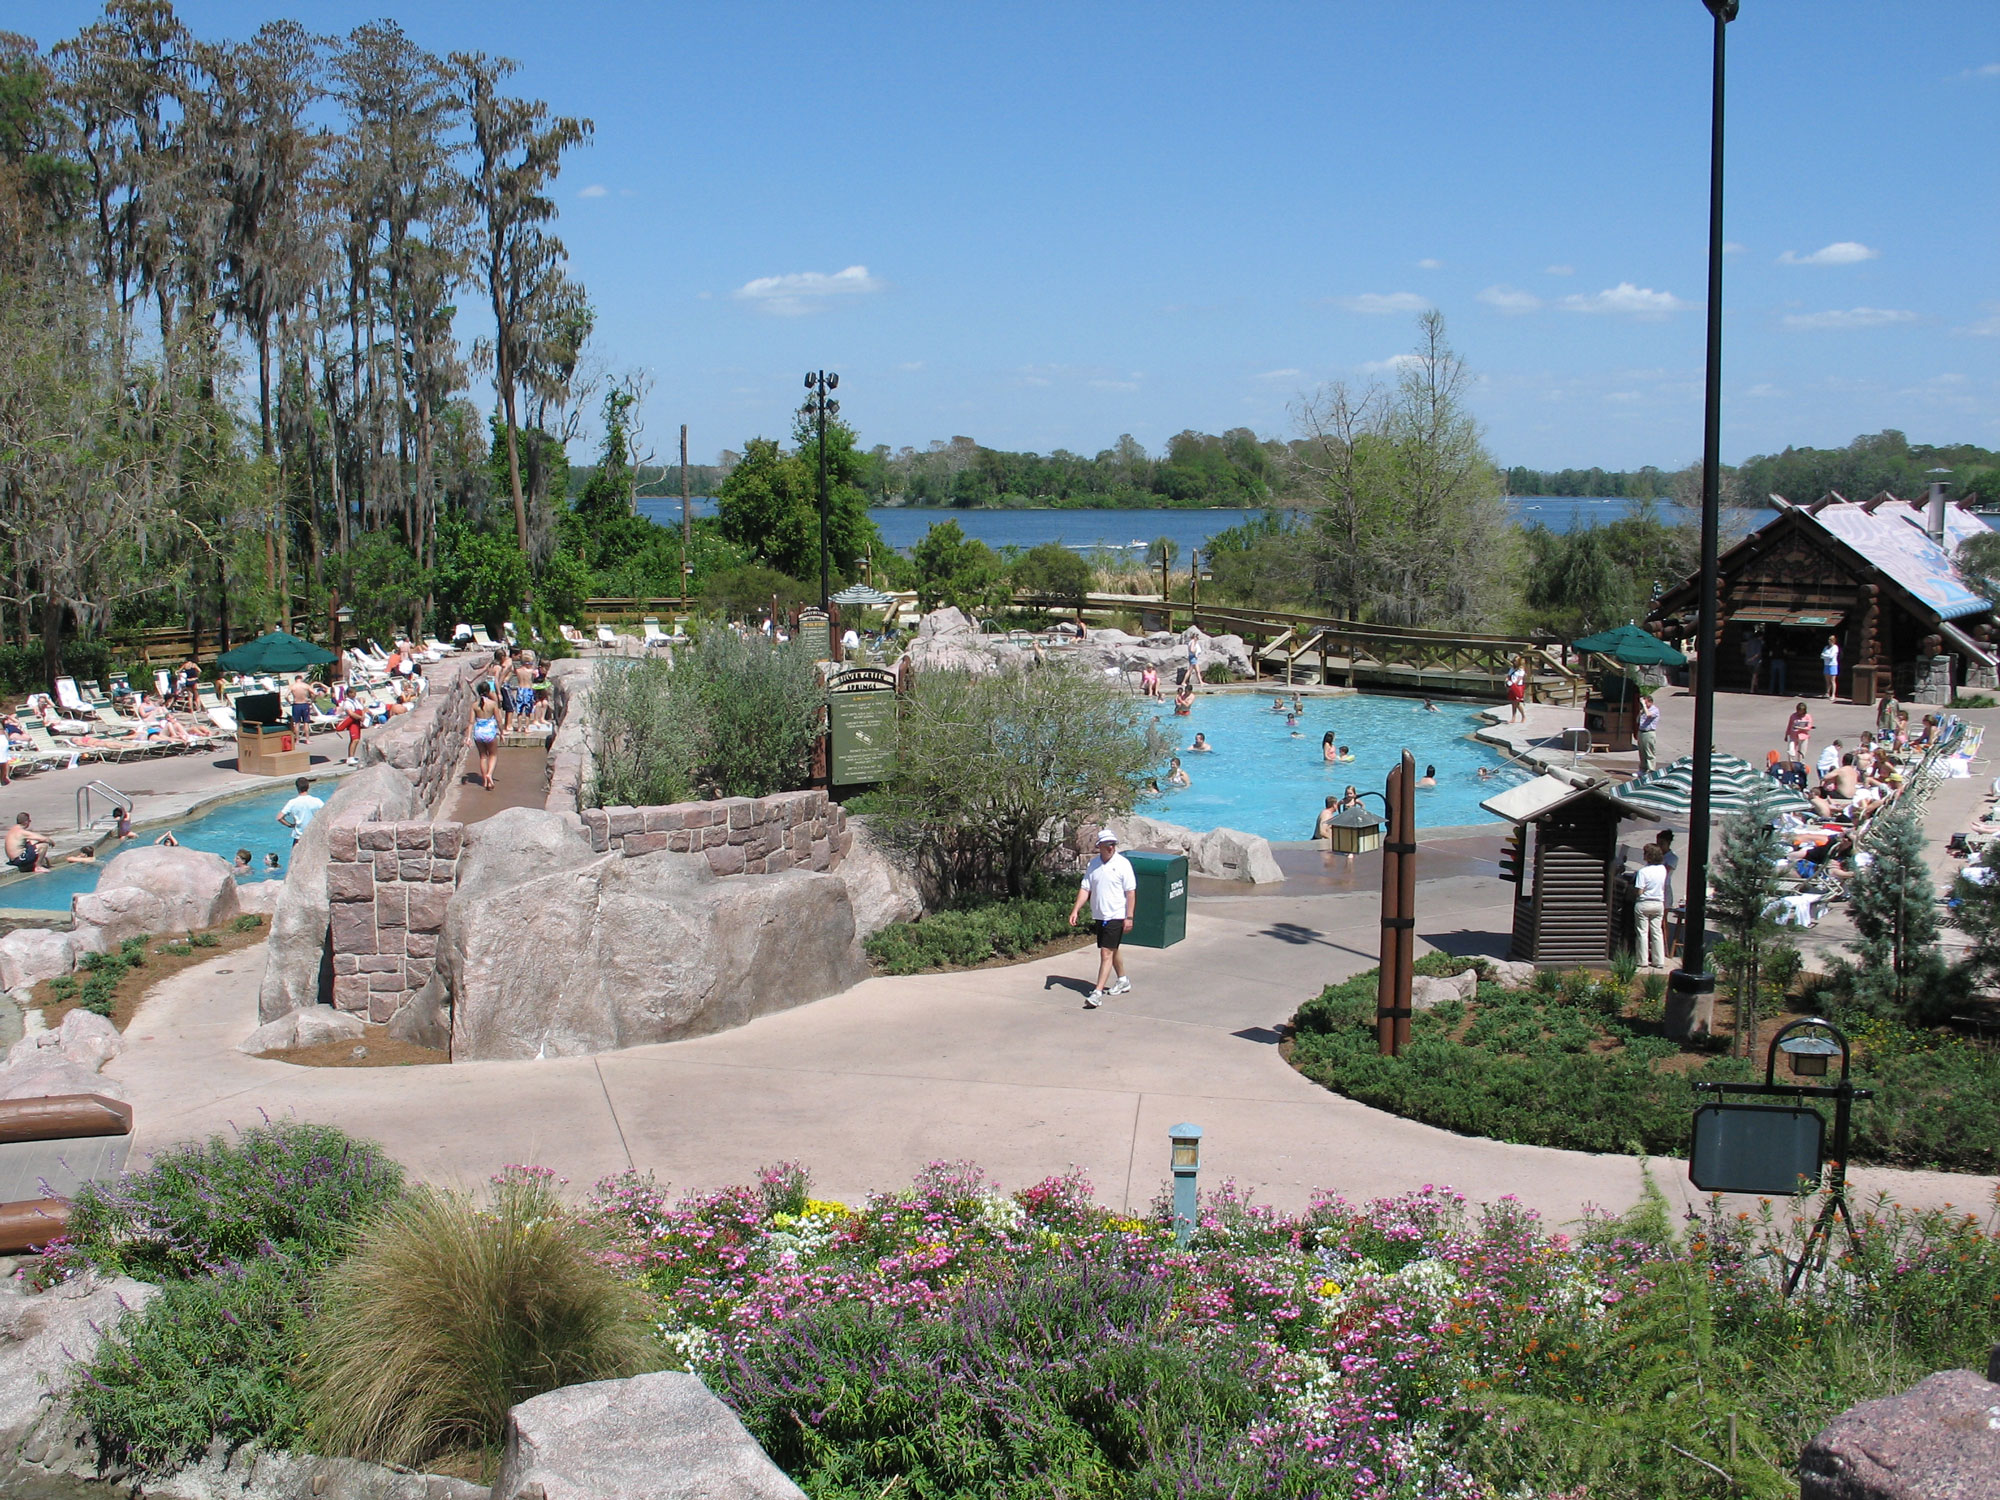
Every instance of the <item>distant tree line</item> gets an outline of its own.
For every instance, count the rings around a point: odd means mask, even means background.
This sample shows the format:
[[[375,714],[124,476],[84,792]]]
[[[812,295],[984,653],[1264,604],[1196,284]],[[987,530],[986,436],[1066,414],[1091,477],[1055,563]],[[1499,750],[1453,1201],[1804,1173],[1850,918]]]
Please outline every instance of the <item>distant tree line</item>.
[[[1754,456],[1736,468],[1737,487],[1748,503],[1761,504],[1773,492],[1800,504],[1815,500],[1832,490],[1857,503],[1885,490],[1907,500],[1921,498],[1934,478],[1947,479],[1953,495],[2000,509],[2000,454],[1971,444],[1928,445],[1911,443],[1901,431],[1891,429],[1857,437],[1844,447],[1831,449],[1787,448],[1778,454]],[[1935,469],[1949,470],[1947,475],[1932,474]]]
[[[1186,430],[1170,438],[1163,456],[1155,458],[1129,433],[1093,457],[1058,449],[1046,455],[991,449],[964,435],[930,443],[926,449],[876,447],[865,454],[855,477],[872,504],[1012,508],[1041,507],[1257,507],[1268,503],[1278,494],[1288,449],[1284,441],[1260,439],[1249,429],[1238,427],[1218,436]]]
[[[1505,474],[1508,494],[1518,496],[1543,496],[1589,498],[1665,498],[1673,493],[1676,473],[1648,465],[1633,471],[1608,471],[1600,467],[1543,471],[1517,466],[1509,468]]]

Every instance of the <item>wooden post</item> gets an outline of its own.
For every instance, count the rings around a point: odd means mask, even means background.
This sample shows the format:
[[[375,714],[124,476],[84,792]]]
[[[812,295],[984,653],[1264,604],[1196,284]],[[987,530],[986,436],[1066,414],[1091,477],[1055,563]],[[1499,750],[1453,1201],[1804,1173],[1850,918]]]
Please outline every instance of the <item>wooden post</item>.
[[[1415,795],[1417,776],[1413,755],[1406,749],[1401,757],[1401,806],[1398,875],[1400,886],[1397,937],[1398,954],[1396,1007],[1393,1012],[1392,1055],[1399,1056],[1409,1040],[1414,953],[1415,895],[1417,860]]]

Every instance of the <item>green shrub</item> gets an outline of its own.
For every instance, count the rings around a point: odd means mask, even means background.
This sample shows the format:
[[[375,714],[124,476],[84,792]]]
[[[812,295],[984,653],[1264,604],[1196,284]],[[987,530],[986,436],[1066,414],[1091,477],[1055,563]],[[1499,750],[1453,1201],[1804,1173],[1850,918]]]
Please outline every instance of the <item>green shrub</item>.
[[[749,1342],[718,1376],[723,1393],[781,1468],[808,1479],[814,1495],[965,1497],[1320,1494],[1282,1482],[1304,1478],[1240,1458],[1244,1432],[1270,1416],[1248,1339],[1228,1336],[1195,1341],[1178,1333],[1171,1279],[1086,1266],[1063,1266],[996,1284],[930,1315],[851,1302],[819,1308]]]
[[[229,929],[236,933],[245,933],[258,930],[263,927],[265,919],[260,913],[241,913],[229,923]]]
[[[1452,1039],[1463,1017],[1439,1009],[1413,1017],[1409,1044],[1400,1058],[1380,1057],[1374,1027],[1375,971],[1370,970],[1304,1003],[1294,1018],[1293,1064],[1305,1075],[1343,1095],[1441,1128],[1513,1142],[1583,1150],[1680,1155],[1686,1151],[1696,1078],[1727,1082],[1761,1075],[1762,1062],[1713,1058],[1685,1073],[1660,1073],[1653,1064],[1683,1049],[1656,1037],[1630,1037],[1622,1021],[1531,992],[1511,994],[1486,985],[1461,1040]],[[1852,1110],[1852,1154],[1857,1161],[1902,1167],[1987,1173],[2000,1163],[2000,1055],[1936,1035],[1876,1022],[1862,1032],[1855,1080],[1877,1092]],[[1646,1009],[1664,998],[1664,980],[1648,975]],[[1606,1039],[1623,1045],[1597,1050]]]
[[[275,1447],[293,1443],[304,1434],[300,1401],[289,1375],[303,1318],[303,1278],[292,1263],[273,1256],[200,1279],[170,1282],[141,1312],[126,1317],[104,1341],[75,1384],[72,1403],[107,1457],[153,1473],[199,1458],[218,1436],[232,1449],[252,1439]]]
[[[210,949],[220,946],[220,937],[215,933],[210,931],[188,933],[187,941],[192,949]]]
[[[879,971],[903,976],[933,969],[972,967],[998,957],[1019,957],[1079,930],[1067,924],[1067,909],[1053,894],[1012,900],[987,902],[938,912],[912,923],[895,923],[868,938],[864,947]]]
[[[1417,957],[1411,966],[1413,975],[1443,978],[1451,978],[1470,970],[1477,973],[1481,981],[1490,980],[1493,970],[1491,961],[1479,955],[1457,956],[1441,952],[1434,952]]]
[[[1628,948],[1618,952],[1612,959],[1609,966],[1612,978],[1627,995],[1637,975],[1639,966],[1637,954]]]
[[[96,1269],[155,1281],[197,1277],[217,1266],[275,1253],[309,1266],[324,1264],[347,1250],[358,1224],[401,1190],[402,1171],[375,1146],[327,1125],[288,1122],[251,1127],[232,1141],[217,1135],[204,1144],[173,1147],[156,1154],[146,1168],[112,1183],[87,1183],[74,1200],[68,1232],[50,1251],[60,1270]]]
[[[49,997],[57,1003],[62,1003],[72,998],[78,992],[79,980],[73,975],[62,975],[49,980]]]
[[[426,1187],[398,1199],[366,1230],[353,1254],[323,1274],[317,1283],[318,1315],[306,1333],[303,1377],[312,1433],[322,1451],[411,1466],[450,1451],[487,1449],[501,1440],[509,1406],[560,1386],[632,1375],[654,1365],[654,1346],[635,1290],[593,1257],[594,1244],[559,1202],[547,1174],[514,1168],[497,1180],[485,1209],[468,1196]]]

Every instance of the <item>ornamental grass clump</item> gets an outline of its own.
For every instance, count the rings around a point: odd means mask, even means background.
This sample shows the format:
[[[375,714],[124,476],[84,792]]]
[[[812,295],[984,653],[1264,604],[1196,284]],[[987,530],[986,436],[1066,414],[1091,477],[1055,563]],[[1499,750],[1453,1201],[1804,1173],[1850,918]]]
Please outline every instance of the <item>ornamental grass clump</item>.
[[[301,1381],[310,1408],[312,1437],[323,1451],[412,1467],[445,1453],[488,1450],[501,1440],[510,1406],[565,1385],[638,1374],[660,1362],[633,1288],[598,1259],[598,1239],[559,1202],[554,1178],[541,1169],[513,1168],[495,1178],[485,1206],[467,1195],[424,1186],[397,1201],[364,1234],[352,1255],[318,1279],[317,1316],[305,1336]]]

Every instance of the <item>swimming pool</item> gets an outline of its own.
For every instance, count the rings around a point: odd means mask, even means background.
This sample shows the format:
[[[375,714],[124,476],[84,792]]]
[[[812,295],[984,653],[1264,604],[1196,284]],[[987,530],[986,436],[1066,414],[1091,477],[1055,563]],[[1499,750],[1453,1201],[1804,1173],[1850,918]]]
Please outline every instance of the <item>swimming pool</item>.
[[[278,810],[296,793],[289,786],[222,803],[193,817],[166,825],[184,847],[196,848],[233,859],[237,848],[249,848],[260,879],[266,852],[276,852],[288,863],[291,839],[289,832],[275,821]],[[64,864],[59,855],[52,871],[0,884],[0,908],[68,911],[74,895],[95,890],[102,866]],[[164,829],[155,826],[121,847],[128,848],[152,842]],[[115,851],[107,845],[103,857],[110,858]],[[324,798],[331,788],[314,792]]]
[[[1441,702],[1436,713],[1425,712],[1417,699],[1367,695],[1306,697],[1296,739],[1280,714],[1271,712],[1272,694],[1230,693],[1199,696],[1190,717],[1174,718],[1170,703],[1161,705],[1160,728],[1176,745],[1193,784],[1142,799],[1135,812],[1201,830],[1226,826],[1282,842],[1308,839],[1325,798],[1352,784],[1364,792],[1380,793],[1403,748],[1413,752],[1420,776],[1427,764],[1437,767],[1437,786],[1416,791],[1416,815],[1420,829],[1498,821],[1478,803],[1530,777],[1493,747],[1470,737],[1483,722],[1477,708]],[[1329,730],[1356,755],[1354,761],[1329,765],[1322,761],[1321,738]],[[1197,730],[1215,747],[1210,754],[1185,753]],[[1365,805],[1380,815],[1380,797],[1370,797]],[[1483,780],[1476,774],[1482,766],[1494,774]]]

